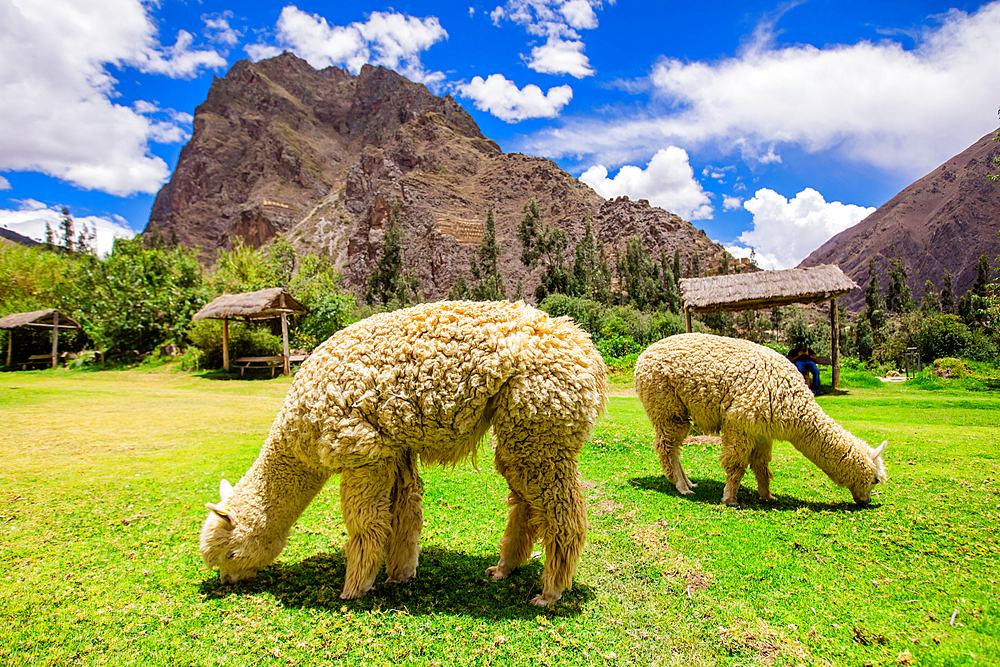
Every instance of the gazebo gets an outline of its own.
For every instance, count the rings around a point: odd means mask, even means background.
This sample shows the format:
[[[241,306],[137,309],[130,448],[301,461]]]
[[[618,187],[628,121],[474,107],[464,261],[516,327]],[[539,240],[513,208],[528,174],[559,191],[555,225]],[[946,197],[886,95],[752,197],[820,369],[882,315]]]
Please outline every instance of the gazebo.
[[[282,288],[269,288],[261,290],[233,295],[227,294],[218,297],[197,312],[193,317],[194,322],[203,319],[221,319],[223,323],[223,366],[228,372],[230,364],[228,347],[229,341],[228,324],[230,319],[257,320],[281,317],[283,351],[283,371],[286,376],[290,373],[290,353],[289,349],[287,315],[304,314],[307,310]],[[267,360],[272,358],[249,358],[256,360]]]
[[[0,329],[9,329],[8,342],[8,349],[6,357],[6,366],[10,367],[11,363],[13,344],[13,329],[21,327],[32,327],[52,329],[52,343],[50,355],[41,354],[31,355],[25,364],[49,362],[53,368],[57,365],[58,355],[58,333],[60,329],[80,329],[81,325],[68,316],[55,309],[46,309],[37,311],[11,314],[0,319]]]
[[[823,303],[829,301],[832,338],[831,362],[833,387],[839,386],[839,317],[835,299],[859,287],[835,265],[821,265],[812,267],[685,279],[680,280],[680,290],[683,301],[687,332],[692,330],[691,313],[756,310],[798,303]]]

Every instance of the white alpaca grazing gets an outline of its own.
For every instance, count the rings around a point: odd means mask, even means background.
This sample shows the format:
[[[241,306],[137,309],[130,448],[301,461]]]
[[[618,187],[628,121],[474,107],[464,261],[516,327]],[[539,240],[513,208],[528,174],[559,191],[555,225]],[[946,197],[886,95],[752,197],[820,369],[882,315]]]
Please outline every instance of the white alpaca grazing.
[[[341,598],[358,598],[370,590],[384,560],[388,582],[406,582],[416,575],[422,519],[420,463],[455,464],[474,454],[491,426],[496,440],[495,468],[509,483],[509,513],[498,564],[486,572],[494,581],[502,579],[529,558],[536,539],[543,542],[546,554],[541,593],[530,602],[538,606],[553,604],[572,583],[587,531],[587,512],[579,484],[577,457],[604,405],[607,394],[606,368],[588,335],[566,318],[554,318],[518,302],[444,302],[376,315],[340,331],[315,350],[299,370],[257,460],[234,489],[223,481],[220,504],[211,504],[201,532],[201,552],[208,567],[217,567],[224,584],[250,578],[282,552],[293,524],[332,474],[340,474],[341,509],[349,538],[345,546],[347,573]]]
[[[869,505],[873,486],[887,479],[882,455],[886,442],[874,449],[844,429],[822,411],[794,365],[775,351],[745,340],[695,333],[671,336],[647,348],[636,361],[635,382],[638,395],[655,429],[655,446],[663,471],[681,494],[692,494],[694,485],[684,471],[679,458],[680,446],[693,423],[706,433],[722,433],[721,463],[727,475],[722,502],[735,507],[740,483],[748,466],[754,471],[761,499],[774,500],[770,490],[772,445],[774,439],[787,441],[828,475],[836,485],[847,487],[858,505]]]

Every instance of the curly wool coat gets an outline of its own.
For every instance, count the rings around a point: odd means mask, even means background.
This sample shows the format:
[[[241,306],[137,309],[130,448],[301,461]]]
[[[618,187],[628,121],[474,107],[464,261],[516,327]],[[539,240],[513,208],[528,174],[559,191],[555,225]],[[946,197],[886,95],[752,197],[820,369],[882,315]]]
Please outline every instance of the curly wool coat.
[[[279,556],[295,521],[332,474],[341,474],[341,506],[347,530],[347,575],[341,598],[361,597],[371,588],[384,558],[389,582],[403,582],[415,577],[422,521],[420,463],[455,464],[473,455],[491,426],[496,440],[495,467],[509,485],[509,514],[498,563],[486,572],[497,581],[528,559],[536,539],[544,543],[546,555],[541,594],[531,601],[537,605],[553,604],[572,583],[587,531],[586,508],[579,487],[577,456],[604,407],[607,394],[606,368],[588,335],[566,318],[553,318],[520,302],[442,302],[376,315],[340,331],[315,350],[299,370],[256,462],[233,490],[223,483],[220,503],[212,504],[201,533],[201,551],[208,567],[218,567],[224,583],[247,579]]]
[[[754,471],[760,497],[771,501],[769,464],[774,439],[788,441],[839,485],[849,488],[856,503],[868,505],[873,486],[886,477],[882,453],[885,443],[875,450],[840,426],[822,411],[794,365],[775,351],[745,340],[695,333],[671,336],[647,348],[635,363],[635,383],[638,395],[655,429],[655,447],[664,472],[681,494],[692,494],[694,485],[684,472],[679,459],[680,446],[693,424],[706,433],[722,433],[721,461],[727,477],[722,502],[736,506],[738,488],[748,465]]]

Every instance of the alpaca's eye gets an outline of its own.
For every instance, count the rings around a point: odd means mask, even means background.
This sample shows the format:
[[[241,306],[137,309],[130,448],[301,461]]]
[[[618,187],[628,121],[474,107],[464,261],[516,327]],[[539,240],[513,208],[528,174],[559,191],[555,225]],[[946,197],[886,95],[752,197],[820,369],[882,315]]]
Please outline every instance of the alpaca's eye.
[[[880,481],[878,477],[877,476],[874,480],[873,484],[876,485],[880,483]]]

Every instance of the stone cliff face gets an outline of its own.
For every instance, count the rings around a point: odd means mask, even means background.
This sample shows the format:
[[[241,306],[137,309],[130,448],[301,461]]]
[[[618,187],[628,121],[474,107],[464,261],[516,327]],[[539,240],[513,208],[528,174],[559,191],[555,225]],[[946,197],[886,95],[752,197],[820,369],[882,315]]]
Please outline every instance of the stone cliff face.
[[[888,284],[888,264],[897,257],[902,257],[908,272],[908,283],[917,302],[922,298],[926,281],[931,280],[939,293],[943,285],[945,271],[951,273],[954,292],[959,296],[972,287],[976,279],[976,261],[985,253],[993,266],[1000,251],[1000,184],[986,178],[994,169],[993,158],[1000,154],[1000,144],[993,141],[996,133],[991,133],[910,186],[855,226],[833,237],[799,265],[836,264],[863,288],[868,284],[869,260],[874,256],[880,284],[885,288]],[[856,290],[843,298],[844,306],[852,310],[864,308],[864,290]]]
[[[230,249],[238,237],[256,248],[282,233],[300,253],[325,253],[343,268],[346,285],[360,295],[377,258],[393,207],[398,207],[407,267],[421,278],[424,299],[441,299],[467,267],[484,231],[487,207],[493,207],[502,254],[501,269],[511,296],[520,280],[524,294],[531,294],[539,277],[522,266],[516,232],[525,204],[534,197],[542,213],[543,222],[564,229],[573,245],[582,237],[589,212],[597,238],[605,243],[610,262],[632,234],[640,235],[654,259],[679,247],[684,268],[697,249],[703,268],[716,266],[723,249],[677,215],[622,197],[608,202],[548,159],[503,153],[497,144],[483,135],[470,115],[448,96],[441,97],[387,69],[365,65],[357,76],[335,67],[317,71],[301,59],[287,53],[258,63],[237,62],[223,79],[215,79],[205,102],[195,110],[194,135],[182,151],[172,177],[157,195],[146,230],[200,249],[203,260],[211,262],[219,249]]]

